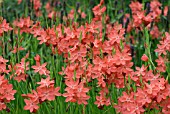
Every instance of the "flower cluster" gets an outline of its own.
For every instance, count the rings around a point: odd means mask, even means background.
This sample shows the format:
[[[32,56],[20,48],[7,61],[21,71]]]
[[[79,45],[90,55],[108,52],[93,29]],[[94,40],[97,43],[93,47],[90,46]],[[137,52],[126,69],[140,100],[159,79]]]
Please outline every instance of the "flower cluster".
[[[27,53],[25,57],[22,58],[20,63],[18,63],[14,66],[10,66],[10,68],[11,72],[16,71],[11,75],[11,79],[14,75],[15,77],[13,78],[19,82],[22,80],[22,81],[26,81],[26,79],[28,76],[26,73],[26,71],[30,70],[29,69],[28,64],[29,66],[29,62],[26,62],[27,57],[28,59],[29,53]]]
[[[41,85],[39,86],[38,86],[36,90],[32,90],[32,93],[25,94],[21,95],[26,98],[28,98],[24,100],[26,104],[27,105],[23,108],[26,110],[30,110],[30,112],[35,112],[37,111],[39,107],[38,104],[46,101],[51,101],[55,100],[56,95],[57,96],[61,96],[62,95],[58,92],[60,89],[60,87],[54,87],[54,80],[50,80],[50,77],[45,78],[47,79],[41,79],[41,82],[37,82],[37,84]]]
[[[12,28],[8,25],[10,24],[6,22],[6,19],[3,19],[1,16],[0,19],[1,17],[0,22],[0,36],[2,36],[4,32],[7,32],[12,30]]]
[[[49,77],[50,70],[49,72],[49,69],[48,71],[46,67],[47,63],[43,63],[41,66],[40,62],[40,58],[41,59],[39,55],[35,55],[37,56],[33,58],[36,60],[36,65],[33,65],[32,68],[33,68],[35,73],[37,73],[37,71],[40,75],[44,75]]]
[[[29,33],[31,32],[30,26],[31,27],[33,23],[33,21],[29,19],[31,18],[29,17],[25,18],[20,18],[19,20],[15,20],[13,23],[13,24],[15,27],[15,31],[16,35],[20,30],[20,34],[24,33],[22,32]],[[18,31],[18,29],[19,29],[19,30]]]
[[[162,12],[161,8],[162,6],[162,5],[159,1],[155,0],[151,1],[151,2],[146,4],[146,7],[144,11],[144,7],[141,3],[137,2],[131,2],[131,4],[129,5],[132,11],[132,18],[133,18],[128,25],[127,30],[129,33],[132,29],[136,28],[138,30],[143,30],[143,26],[144,26],[149,29],[150,29],[150,33],[153,39],[154,38],[159,38],[161,35],[161,33],[158,28],[157,24],[160,20]],[[167,16],[167,11],[168,13],[167,5],[164,9],[164,16]]]
[[[87,105],[88,104],[86,100],[87,100],[91,97],[86,95],[86,94],[89,90],[89,88],[85,88],[84,86],[84,82],[80,82],[79,84],[79,80],[73,81],[75,80],[69,80],[65,82],[68,87],[65,88],[65,91],[68,91],[62,95],[65,97],[67,97],[66,100],[66,102],[76,102],[77,100],[78,104],[83,104]]]
[[[8,83],[10,82],[6,79],[5,78],[5,74],[8,74],[9,72],[10,71],[6,69],[6,63],[9,61],[5,59],[1,56],[0,57],[0,110],[6,109],[7,108],[6,104],[9,103],[10,103],[11,100],[15,100],[14,95],[16,92],[16,90],[13,90],[13,85],[11,84]]]
[[[0,110],[6,109],[7,108],[6,104],[9,103],[10,103],[11,100],[15,100],[14,95],[16,92],[16,90],[13,90],[13,85],[11,84],[9,84],[8,80],[4,78],[4,75],[0,75]]]

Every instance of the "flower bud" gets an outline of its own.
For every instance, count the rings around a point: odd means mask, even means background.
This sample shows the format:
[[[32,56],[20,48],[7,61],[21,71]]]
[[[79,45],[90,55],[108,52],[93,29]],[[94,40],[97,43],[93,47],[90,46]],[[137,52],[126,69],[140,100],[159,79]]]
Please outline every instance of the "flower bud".
[[[141,60],[147,62],[148,60],[148,58],[146,54],[142,54],[144,55],[141,57]]]

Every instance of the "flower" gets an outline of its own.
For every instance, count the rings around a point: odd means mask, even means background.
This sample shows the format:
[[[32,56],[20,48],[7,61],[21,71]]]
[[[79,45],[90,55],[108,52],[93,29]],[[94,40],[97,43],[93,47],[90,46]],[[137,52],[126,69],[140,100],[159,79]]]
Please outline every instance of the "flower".
[[[46,67],[47,63],[43,63],[41,66],[39,62],[37,62],[35,66],[34,64],[32,67],[33,68],[35,73],[37,73],[37,71],[40,75],[44,75],[43,74],[47,76],[49,76],[49,72],[50,74],[49,69],[48,71]]]
[[[38,95],[40,97],[41,101],[43,101],[47,100],[51,101],[55,100],[55,96],[59,96],[62,95],[58,92],[60,88],[59,87],[55,88],[53,87],[55,86],[47,87],[40,87],[40,85],[37,89]]]
[[[2,77],[0,74],[0,110],[6,109],[6,104],[9,103],[10,103],[10,101],[15,99],[14,96],[14,95],[16,92],[16,90],[13,90],[13,85],[8,83],[8,81],[9,80],[5,79],[4,74]]]
[[[25,99],[24,101],[26,104],[26,106],[24,106],[25,111],[26,110],[30,110],[30,112],[36,112],[39,107],[38,105],[38,101],[34,101],[30,99],[30,100]]]
[[[6,23],[6,19],[5,18],[2,22],[1,24],[0,22],[0,36],[5,32],[7,32],[13,29],[9,26],[9,23]]]
[[[140,104],[141,103],[143,105],[147,103],[151,103],[152,99],[150,98],[153,96],[151,96],[145,92],[145,91],[140,88],[138,88],[137,91],[137,93],[135,93],[136,98],[136,102]]]
[[[167,16],[168,12],[168,6],[165,6],[164,9],[164,16]]]
[[[41,79],[41,82],[38,82],[36,83],[41,85],[39,87],[43,88],[41,87],[47,87],[47,88],[53,85],[54,84],[54,80],[50,81],[50,77],[45,78],[47,79]]]
[[[89,100],[87,99],[91,98],[87,95],[86,94],[89,90],[89,89],[84,87],[84,82],[80,82],[80,84],[78,79],[77,81],[71,80],[66,80],[66,82],[65,82],[68,87],[65,88],[66,93],[63,94],[64,97],[67,97],[65,101],[67,102],[71,101],[69,102],[78,102],[78,104],[82,104],[87,105],[87,101],[85,100]]]
[[[146,54],[142,54],[144,55],[141,57],[141,60],[147,62],[148,60],[148,58]]]
[[[19,48],[15,46],[13,51],[10,51],[15,54],[16,53],[19,51],[24,50],[25,50],[21,45]]]

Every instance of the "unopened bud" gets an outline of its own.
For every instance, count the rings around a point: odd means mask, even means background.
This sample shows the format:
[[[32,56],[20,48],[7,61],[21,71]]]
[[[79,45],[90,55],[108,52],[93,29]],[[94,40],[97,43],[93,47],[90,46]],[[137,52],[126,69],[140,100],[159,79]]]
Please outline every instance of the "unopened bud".
[[[147,62],[148,60],[148,58],[146,54],[142,54],[144,55],[141,57],[141,60]]]

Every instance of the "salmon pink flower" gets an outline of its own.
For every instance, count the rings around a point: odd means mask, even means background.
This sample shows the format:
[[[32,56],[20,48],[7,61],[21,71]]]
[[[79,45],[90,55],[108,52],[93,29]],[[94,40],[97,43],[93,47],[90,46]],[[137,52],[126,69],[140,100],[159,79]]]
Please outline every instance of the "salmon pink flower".
[[[54,84],[54,80],[50,81],[50,77],[45,78],[47,79],[41,79],[41,82],[38,82],[36,83],[41,85],[39,86],[40,88],[45,87],[49,87],[53,85]]]
[[[101,4],[99,4],[92,9],[93,12],[95,16],[101,16],[106,10],[106,6],[101,7],[104,2],[104,0],[101,0],[100,3]]]
[[[166,99],[168,95],[168,91],[167,93],[165,88],[163,91],[159,91],[158,95],[156,97],[157,102],[159,103],[164,100],[166,100]]]
[[[81,18],[85,19],[86,17],[86,15],[83,11],[81,14]]]
[[[152,99],[151,101],[152,96],[148,94],[143,90],[140,88],[138,88],[137,91],[137,93],[135,93],[136,98],[136,102],[140,104],[140,102],[143,106],[145,103],[151,103]]]
[[[0,101],[0,110],[6,109],[6,107],[7,107],[5,103]]]
[[[146,54],[142,54],[144,55],[141,57],[141,60],[147,62],[148,60],[148,58]]]
[[[15,47],[14,48],[13,52],[12,50],[11,52],[15,54],[16,53],[19,51],[25,50],[21,45],[19,48]]]
[[[127,110],[130,112],[126,113],[126,114],[130,113],[128,114],[139,114],[145,112],[145,111],[142,104],[139,104],[135,102],[136,103],[129,103],[129,106],[127,103],[128,107]]]
[[[27,33],[31,33],[31,28],[29,28],[33,25],[33,21],[29,18],[31,17],[26,17],[28,18],[21,18],[18,20],[16,20],[13,22],[14,26],[18,27],[19,29],[20,27],[20,32],[22,35],[23,32]],[[17,34],[18,31],[16,27],[15,31]]]
[[[38,54],[34,57],[34,61],[35,59],[37,63],[40,62],[41,58]]]
[[[20,75],[22,72],[24,75],[25,71],[29,70],[29,66],[28,68],[29,62],[25,62],[25,58],[22,58],[20,63],[17,63],[14,68],[16,70],[15,74]]]
[[[37,73],[37,71],[40,75],[44,75],[43,74],[47,76],[49,76],[49,72],[50,74],[49,69],[48,71],[46,67],[47,63],[45,63],[41,65],[39,64],[41,63],[35,63],[37,64],[31,67],[33,68],[35,73]]]
[[[0,57],[0,74],[3,73],[8,73],[8,70],[6,68],[6,63],[9,61],[5,59],[1,56]]]
[[[60,88],[59,87],[55,88],[53,86],[49,87],[40,87],[40,85],[37,89],[38,95],[40,97],[41,101],[43,101],[47,100],[51,101],[55,100],[55,96],[60,96],[62,95],[58,92]]]
[[[143,7],[141,3],[132,1],[130,5],[129,5],[131,9],[133,14],[141,11]]]
[[[5,32],[7,32],[13,29],[9,26],[9,22],[8,24],[5,19],[1,22],[3,23],[0,23],[0,36]]]
[[[8,80],[4,78],[4,74],[2,77],[0,74],[0,110],[5,109],[6,109],[6,104],[9,103],[10,103],[10,101],[15,99],[14,96],[14,95],[16,92],[16,90],[13,90],[13,85],[8,83]]]
[[[39,97],[38,93],[34,90],[32,90],[32,93],[24,94],[22,94],[22,97],[31,99],[33,101],[39,101]]]
[[[113,57],[114,61],[113,62],[117,65],[125,65],[126,63],[127,62],[131,60],[132,59],[127,53],[125,50],[122,52],[121,52],[118,50],[117,49],[115,56],[114,54],[114,59]]]
[[[157,62],[157,65],[156,69],[162,72],[165,72],[166,71],[166,67],[165,62],[166,64],[167,60],[166,58],[162,58],[161,56],[158,56],[158,59],[154,60]]]
[[[7,86],[6,84],[6,88],[4,85],[4,89],[5,87],[6,89],[3,94],[3,97],[1,97],[9,101],[12,100],[16,99],[14,97],[15,92],[16,94],[16,90],[13,90],[13,85],[12,84],[8,84]]]
[[[129,95],[125,92],[124,91],[122,96],[118,98],[120,102],[123,102],[121,103],[126,102],[133,102],[134,96],[134,94],[132,93]]]
[[[96,106],[98,107],[106,105],[106,106],[110,105],[110,99],[109,98],[107,99],[103,96],[105,95],[99,95],[101,96],[96,96],[96,100],[94,104],[98,105]]]
[[[168,6],[165,6],[164,9],[164,16],[167,16],[168,12]]]
[[[161,34],[161,33],[156,25],[155,24],[150,32],[151,35],[153,39],[155,38],[159,38]]]
[[[140,67],[136,67],[136,72],[134,73],[138,76],[143,75],[141,76],[145,76],[147,68],[147,66],[146,68],[143,64],[141,68]]]
[[[82,104],[87,105],[87,101],[85,100],[88,100],[90,97],[87,95],[86,94],[89,90],[89,89],[84,87],[84,83],[82,82],[79,83],[79,80],[76,81],[72,80],[66,80],[66,82],[65,82],[68,87],[66,87],[65,91],[67,92],[62,95],[65,97],[67,97],[65,101],[67,102],[71,101],[69,102],[78,102],[78,104]]]
[[[24,106],[25,111],[26,110],[30,110],[30,112],[36,112],[37,110],[38,108],[39,110],[38,101],[34,101],[30,99],[30,100],[25,99],[24,101],[26,104],[26,106]]]
[[[149,84],[145,83],[146,88],[145,91],[150,95],[156,96],[160,89],[156,87],[158,86],[154,85],[156,84],[154,83]]]

